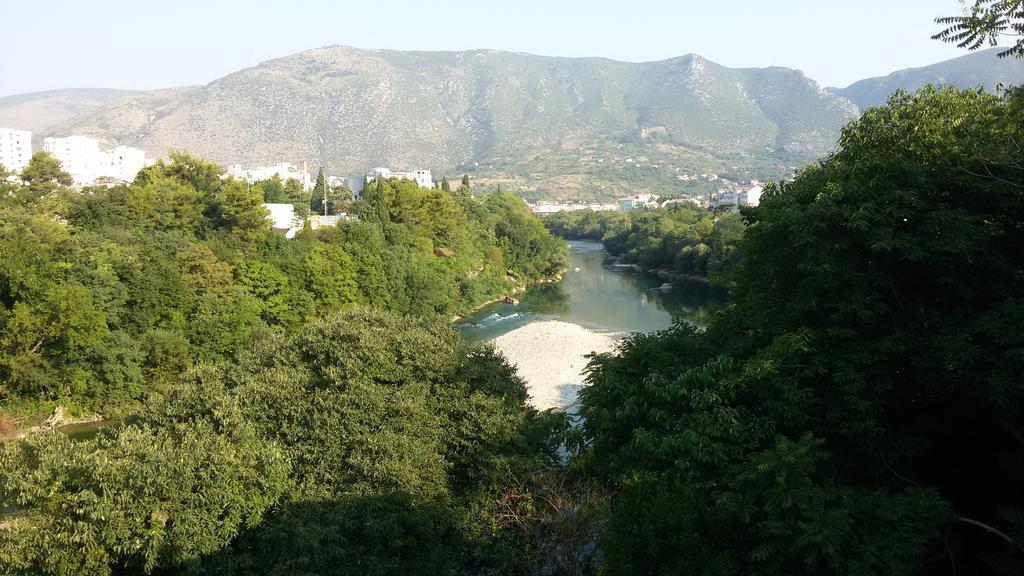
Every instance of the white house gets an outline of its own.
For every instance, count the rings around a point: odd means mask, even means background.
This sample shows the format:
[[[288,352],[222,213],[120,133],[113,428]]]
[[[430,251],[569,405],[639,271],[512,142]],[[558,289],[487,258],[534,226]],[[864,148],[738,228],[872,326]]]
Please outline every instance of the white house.
[[[0,163],[8,172],[21,172],[27,165],[32,155],[31,138],[31,132],[6,128],[0,128]]]
[[[421,169],[410,171],[392,171],[386,167],[378,167],[371,172],[366,174],[366,181],[371,182],[379,177],[386,179],[395,178],[413,180],[421,187],[428,188],[433,188],[434,184],[431,171],[426,169]]]
[[[746,190],[729,190],[721,192],[712,200],[711,204],[713,208],[731,206],[735,207],[748,206],[758,206],[764,187],[760,185],[756,185]]]
[[[657,208],[657,202],[658,196],[656,195],[644,193],[636,195],[630,198],[622,199],[619,202],[619,210],[626,212],[644,208]]]
[[[243,168],[237,164],[231,166],[229,173],[236,178],[252,182],[271,179],[276,175],[283,181],[294,179],[298,180],[302,185],[304,190],[312,190],[314,183],[304,161],[297,166],[287,162],[280,162],[275,165],[251,168]]]
[[[752,206],[758,206],[759,204],[760,198],[763,192],[763,186],[758,184],[741,193],[740,200],[741,205]]]
[[[666,208],[677,205],[691,205],[700,206],[701,202],[699,199],[692,197],[685,197],[681,198],[670,199],[665,201],[661,203],[660,208]]]
[[[286,238],[293,238],[302,225],[301,219],[296,217],[293,204],[288,203],[264,203],[263,205],[269,212],[268,218],[274,231],[284,233]]]

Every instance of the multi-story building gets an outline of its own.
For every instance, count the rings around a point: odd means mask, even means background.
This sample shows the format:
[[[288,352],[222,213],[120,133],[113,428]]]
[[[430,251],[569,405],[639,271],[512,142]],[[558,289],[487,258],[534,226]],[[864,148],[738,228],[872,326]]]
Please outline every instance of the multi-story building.
[[[99,179],[111,179],[117,181],[132,182],[139,171],[147,164],[143,150],[135,148],[120,146],[108,151],[102,151],[98,140],[81,136],[71,136],[67,137],[51,137],[44,139],[44,150],[61,162],[63,169],[69,173],[77,185],[91,185]]]
[[[101,164],[101,154],[98,140],[81,136],[70,136],[68,137],[49,137],[44,139],[44,150],[56,158],[61,164],[64,170],[70,174],[77,185],[88,185],[93,183],[97,177],[99,168]]]
[[[658,195],[650,194],[645,193],[636,195],[630,198],[619,200],[619,210],[626,212],[642,209],[657,208],[658,204],[657,205]]]
[[[0,128],[0,163],[8,172],[21,172],[27,165],[32,155],[31,140],[31,132],[27,131],[4,128]]]
[[[743,206],[758,206],[764,187],[759,184],[745,190],[732,189],[720,192],[711,200],[710,204],[712,208],[724,208],[728,207],[737,208]]]
[[[239,164],[232,165],[229,171],[231,176],[251,182],[272,179],[276,174],[283,182],[293,178],[302,184],[304,190],[312,189],[314,183],[307,168],[306,162],[302,162],[297,166],[287,162],[280,162],[275,165],[251,168],[242,168]]]
[[[137,173],[147,165],[144,150],[123,146],[119,146],[112,150],[100,153],[96,174],[97,178],[106,177],[127,182],[133,181]]]
[[[371,172],[366,174],[366,182],[371,182],[377,178],[382,178],[386,179],[395,178],[413,180],[421,187],[428,188],[433,188],[434,184],[430,170],[424,169],[409,171],[392,171],[388,168],[384,167],[379,167]]]

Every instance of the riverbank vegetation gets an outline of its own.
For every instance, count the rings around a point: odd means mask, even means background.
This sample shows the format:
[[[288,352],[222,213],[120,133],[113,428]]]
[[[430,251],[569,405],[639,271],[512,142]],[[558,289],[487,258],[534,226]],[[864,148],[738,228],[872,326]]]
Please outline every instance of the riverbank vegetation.
[[[916,95],[900,94],[846,126],[836,152],[820,163],[805,168],[791,181],[769,186],[759,208],[743,212],[747,227],[728,279],[735,283],[730,302],[702,332],[682,324],[662,333],[632,337],[617,356],[601,355],[592,364],[591,386],[582,390],[583,447],[578,463],[616,493],[600,543],[610,573],[777,574],[1009,574],[1024,571],[1024,361],[1024,304],[1020,298],[1024,269],[1024,98],[1017,92],[1004,99],[970,90],[925,88]]]
[[[556,439],[565,419],[527,408],[525,386],[504,360],[488,350],[470,348],[444,320],[416,321],[384,311],[360,307],[311,322],[293,334],[274,333],[233,360],[200,365],[124,425],[83,442],[53,431],[0,445],[0,493],[7,508],[0,517],[0,573],[5,574],[374,574],[445,574],[472,566],[477,573],[520,573],[528,568],[518,547],[540,547],[539,522],[511,523],[496,503],[509,480],[557,464]]]
[[[143,171],[132,185],[72,193],[60,165],[39,154],[18,184],[0,177],[0,398],[6,410],[19,403],[64,401],[87,407],[135,407],[120,425],[78,442],[50,430],[0,444],[0,574],[339,574],[402,575],[705,574],[709,575],[1018,574],[1024,572],[1024,371],[1024,94],[929,88],[896,96],[845,127],[835,152],[787,181],[767,186],[760,206],[734,215],[704,215],[688,209],[625,215],[569,215],[548,221],[591,231],[643,265],[697,273],[697,261],[679,260],[686,246],[706,246],[704,270],[733,283],[731,298],[702,331],[681,322],[667,331],[628,338],[615,353],[594,356],[577,419],[528,407],[524,382],[494,350],[469,346],[448,323],[448,317],[523,283],[544,279],[564,267],[564,243],[547,233],[519,199],[502,193],[475,199],[461,191],[423,190],[403,181],[375,181],[351,208],[360,220],[286,239],[269,231],[260,187],[224,178],[218,167],[183,154]]]
[[[563,237],[602,241],[608,253],[650,270],[658,270],[685,276],[705,276],[722,272],[729,264],[738,258],[737,246],[743,233],[743,221],[739,213],[725,212],[708,213],[698,208],[684,205],[677,205],[668,208],[627,212],[581,210],[555,213],[544,218],[544,224],[553,233]]]
[[[113,411],[137,405],[152,391],[162,391],[192,364],[230,359],[273,334],[293,334],[311,320],[359,304],[421,318],[448,318],[524,285],[558,274],[566,262],[564,243],[548,234],[522,201],[509,193],[475,197],[421,188],[408,181],[378,179],[351,209],[358,219],[332,228],[302,231],[292,240],[270,230],[261,188],[224,177],[220,167],[181,153],[142,171],[133,184],[72,192],[58,162],[40,151],[23,175],[23,184],[3,180],[0,207],[0,400],[6,407],[61,402],[80,409]]]

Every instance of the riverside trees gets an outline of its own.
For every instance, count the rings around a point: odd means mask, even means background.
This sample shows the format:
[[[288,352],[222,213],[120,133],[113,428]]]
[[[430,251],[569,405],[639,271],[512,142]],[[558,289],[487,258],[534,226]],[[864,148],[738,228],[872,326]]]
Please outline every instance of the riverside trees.
[[[676,206],[659,210],[628,212],[596,212],[588,210],[556,213],[545,218],[544,223],[549,230],[564,237],[601,240],[609,253],[628,259],[648,269],[664,269],[683,274],[707,275],[720,272],[738,257],[737,246],[743,233],[742,217],[737,213],[722,213],[708,214],[694,207]]]
[[[801,170],[793,181],[770,187],[759,207],[744,213],[747,227],[731,279],[735,284],[731,302],[702,333],[685,326],[627,341],[620,357],[600,356],[592,363],[591,386],[582,391],[586,466],[619,492],[602,543],[612,573],[778,574],[943,573],[952,561],[960,573],[984,573],[994,565],[1021,568],[1024,413],[1024,314],[1019,285],[1024,273],[1024,173],[1021,169],[1024,103],[1018,95],[1004,99],[968,90],[926,88],[915,95],[899,93],[845,128],[837,151],[819,164]]]
[[[380,180],[381,200],[354,206],[363,219],[288,240],[269,231],[261,188],[223,177],[220,167],[177,152],[169,160],[143,170],[132,185],[71,192],[61,171],[44,157],[35,158],[24,176],[28,185],[8,185],[0,203],[0,403],[61,401],[111,411],[133,405],[168,383],[190,363],[231,358],[271,333],[293,333],[310,320],[363,302],[402,314],[448,318],[520,285],[557,272],[564,263],[564,246],[533,219],[522,201],[509,195],[478,200],[420,188],[409,182]]]

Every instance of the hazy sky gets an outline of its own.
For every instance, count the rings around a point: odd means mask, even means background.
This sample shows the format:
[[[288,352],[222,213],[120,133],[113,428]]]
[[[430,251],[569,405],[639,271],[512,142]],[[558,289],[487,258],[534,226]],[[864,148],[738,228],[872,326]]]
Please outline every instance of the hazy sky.
[[[345,44],[359,47],[410,50],[454,50],[489,48],[561,56],[599,56],[628,61],[651,61],[693,52],[729,67],[777,65],[800,69],[826,86],[844,86],[856,80],[963,55],[964,51],[928,38],[939,28],[932,22],[936,16],[960,14],[959,0],[667,0],[583,1],[571,0],[443,1],[364,0],[360,1],[293,0],[281,3],[178,0],[167,2],[139,0],[0,0],[0,17],[4,22],[0,60],[0,95],[67,87],[98,87],[144,89],[203,83],[259,62],[324,45]]]

